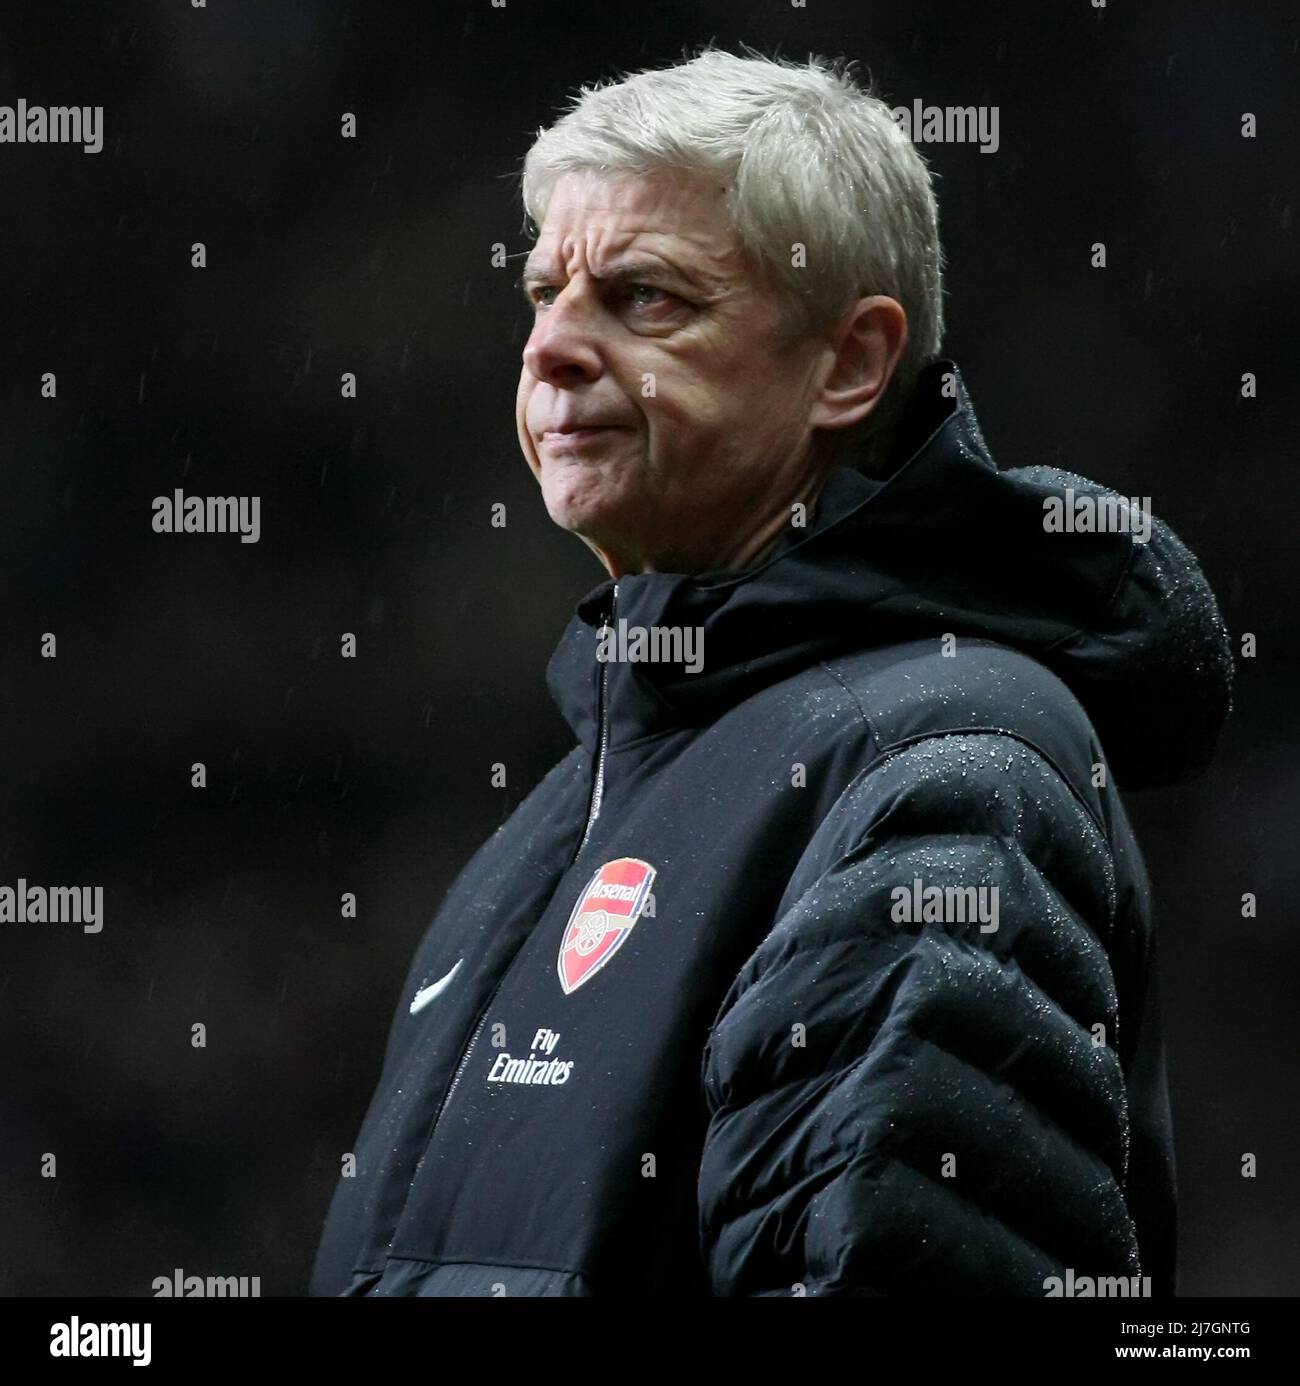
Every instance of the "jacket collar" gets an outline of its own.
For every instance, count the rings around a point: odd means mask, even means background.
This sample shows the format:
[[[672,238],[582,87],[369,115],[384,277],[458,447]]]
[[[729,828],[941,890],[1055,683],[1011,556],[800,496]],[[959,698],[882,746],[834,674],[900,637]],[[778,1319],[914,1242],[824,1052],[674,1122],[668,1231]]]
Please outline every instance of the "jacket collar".
[[[1213,593],[1194,557],[1165,523],[1151,514],[1148,537],[1137,541],[1123,525],[1050,526],[1048,512],[1124,499],[1087,478],[1039,464],[1000,471],[990,456],[956,363],[941,358],[922,371],[899,425],[886,481],[874,481],[848,466],[830,472],[806,534],[792,529],[757,566],[739,573],[635,575],[619,580],[616,619],[634,627],[702,630],[704,665],[700,672],[670,663],[598,663],[597,631],[611,604],[615,583],[605,580],[581,601],[547,669],[551,690],[575,733],[589,745],[598,732],[601,687],[605,687],[609,746],[675,727],[704,724],[764,685],[837,654],[951,634],[1020,649],[1059,675],[1088,710],[1119,783],[1132,788],[1177,782],[1204,767],[1230,706],[1232,647]]]

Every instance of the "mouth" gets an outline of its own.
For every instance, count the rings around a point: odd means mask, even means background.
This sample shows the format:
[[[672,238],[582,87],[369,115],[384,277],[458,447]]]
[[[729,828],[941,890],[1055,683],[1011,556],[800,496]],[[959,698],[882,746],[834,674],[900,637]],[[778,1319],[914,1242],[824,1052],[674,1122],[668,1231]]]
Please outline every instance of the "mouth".
[[[541,442],[553,450],[570,450],[601,442],[612,435],[629,431],[625,426],[596,426],[567,430],[547,431],[542,434]]]

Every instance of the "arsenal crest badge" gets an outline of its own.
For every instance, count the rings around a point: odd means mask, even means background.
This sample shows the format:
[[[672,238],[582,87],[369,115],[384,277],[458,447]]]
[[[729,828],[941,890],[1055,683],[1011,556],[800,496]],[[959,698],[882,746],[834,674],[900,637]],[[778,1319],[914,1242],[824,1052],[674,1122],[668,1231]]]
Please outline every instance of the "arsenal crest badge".
[[[603,967],[626,940],[645,906],[656,871],[646,862],[630,858],[621,858],[606,863],[598,869],[582,893],[571,915],[563,937],[557,962],[559,979],[565,994],[571,993]]]

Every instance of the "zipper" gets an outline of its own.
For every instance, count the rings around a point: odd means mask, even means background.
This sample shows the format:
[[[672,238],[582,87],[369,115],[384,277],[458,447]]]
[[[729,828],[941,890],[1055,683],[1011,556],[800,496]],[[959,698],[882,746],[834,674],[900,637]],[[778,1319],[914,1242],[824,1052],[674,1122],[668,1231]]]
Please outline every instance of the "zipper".
[[[443,1097],[424,1143],[424,1148],[412,1173],[406,1196],[393,1227],[393,1239],[404,1220],[411,1195],[432,1145],[434,1136],[454,1092],[469,1061],[477,1039],[485,1023],[493,1002],[516,960],[512,958],[479,1014],[473,1031],[458,1061],[451,1083]]]
[[[605,763],[608,740],[608,692],[609,660],[605,660],[602,667],[599,706],[599,739],[596,769],[589,811],[584,832],[575,855],[574,861],[587,843],[600,810],[603,793]],[[613,626],[617,601],[618,585],[616,581],[612,594],[609,612],[602,626],[601,636]]]
[[[493,990],[479,1017],[474,1030],[461,1056],[451,1082],[435,1117],[426,1148],[432,1143],[433,1135],[469,1061],[476,1041],[486,1021],[488,1012],[501,984],[499,981],[497,987]]]
[[[518,956],[523,949],[523,944],[507,966],[482,1009],[470,1037],[459,1059],[450,1084],[440,1104],[429,1131],[424,1149],[413,1173],[407,1197],[394,1225],[394,1236],[405,1215],[407,1203],[432,1144],[437,1129],[472,1055],[477,1040],[485,1024],[492,1005],[510,973]],[[585,830],[574,860],[586,844],[599,811],[603,793],[604,770],[608,739],[608,661],[603,661],[599,707],[599,744],[596,771]],[[609,613],[602,626],[602,634],[612,626],[616,609],[617,582],[612,593]]]

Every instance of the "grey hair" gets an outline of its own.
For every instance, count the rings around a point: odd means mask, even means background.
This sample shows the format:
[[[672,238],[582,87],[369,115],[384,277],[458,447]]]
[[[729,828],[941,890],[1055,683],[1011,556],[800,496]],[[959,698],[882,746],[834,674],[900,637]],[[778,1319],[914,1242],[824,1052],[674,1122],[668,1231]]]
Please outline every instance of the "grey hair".
[[[569,110],[548,128],[539,129],[522,167],[522,195],[525,212],[540,229],[555,183],[564,173],[590,171],[613,177],[676,169],[722,178],[727,187],[726,206],[741,246],[774,283],[781,304],[778,338],[786,346],[830,323],[862,295],[887,295],[902,304],[908,319],[908,340],[884,399],[851,434],[870,440],[861,460],[874,466],[922,368],[941,353],[943,327],[942,270],[937,206],[926,161],[893,119],[889,105],[856,82],[853,63],[810,55],[807,64],[762,55],[742,44],[748,57],[707,46],[689,61],[580,87]],[[805,265],[794,264],[798,245],[804,246]]]

